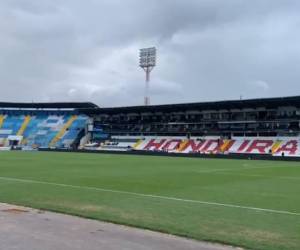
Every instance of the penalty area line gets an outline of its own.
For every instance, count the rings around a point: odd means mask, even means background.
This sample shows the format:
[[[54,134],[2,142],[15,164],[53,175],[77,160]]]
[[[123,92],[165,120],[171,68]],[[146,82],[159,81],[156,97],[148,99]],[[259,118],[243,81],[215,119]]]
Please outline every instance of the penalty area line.
[[[48,182],[35,180],[15,178],[9,177],[0,177],[0,180],[12,182],[17,182],[35,184],[49,185],[53,186],[70,188],[77,189],[83,189],[104,192],[114,193],[128,195],[139,197],[158,199],[165,200],[182,202],[189,203],[199,204],[211,206],[215,206],[232,208],[248,210],[277,214],[287,215],[300,216],[300,213],[281,210],[270,209],[246,206],[231,204],[214,202],[197,200],[188,199],[173,197],[156,195],[152,194],[146,194],[126,191],[109,189],[93,187],[72,185],[60,183]]]

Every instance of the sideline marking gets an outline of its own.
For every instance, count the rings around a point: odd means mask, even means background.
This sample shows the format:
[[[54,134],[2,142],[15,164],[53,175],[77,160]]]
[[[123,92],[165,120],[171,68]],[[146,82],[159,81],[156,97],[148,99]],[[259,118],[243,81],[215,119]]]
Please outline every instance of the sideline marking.
[[[24,179],[5,177],[0,177],[0,180],[16,182],[30,183],[37,184],[50,185],[54,186],[71,188],[78,189],[84,189],[97,191],[104,192],[116,193],[129,195],[141,197],[154,198],[165,200],[177,201],[189,203],[195,203],[205,205],[209,205],[225,207],[243,209],[264,212],[279,214],[290,215],[300,216],[300,213],[287,211],[283,210],[278,210],[262,208],[243,206],[231,204],[213,202],[196,200],[178,198],[174,197],[162,196],[150,194],[137,193],[133,192],[117,190],[108,189],[92,187],[72,185],[66,184],[39,181],[35,180]]]

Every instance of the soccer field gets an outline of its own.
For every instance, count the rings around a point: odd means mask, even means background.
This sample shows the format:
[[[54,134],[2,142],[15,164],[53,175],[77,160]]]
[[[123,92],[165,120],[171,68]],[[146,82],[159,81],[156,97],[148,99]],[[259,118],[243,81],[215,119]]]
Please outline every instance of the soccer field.
[[[291,162],[205,159],[99,154],[61,153],[39,152],[0,152],[0,202],[5,202],[78,215],[101,220],[136,226],[198,239],[225,243],[253,249],[300,249],[300,162]]]

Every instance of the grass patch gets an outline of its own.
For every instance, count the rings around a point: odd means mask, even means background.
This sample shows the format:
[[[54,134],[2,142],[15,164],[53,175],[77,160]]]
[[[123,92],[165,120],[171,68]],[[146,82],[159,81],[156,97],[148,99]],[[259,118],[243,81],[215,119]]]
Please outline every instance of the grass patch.
[[[279,250],[300,248],[300,164],[296,162],[283,162],[182,158],[143,156],[41,152],[0,152],[0,201],[10,203],[72,214],[96,219],[145,228],[189,237],[197,239],[225,243],[254,249]],[[225,204],[225,206],[219,205],[190,202],[184,200],[200,201]],[[260,208],[274,210],[274,212],[257,210]],[[117,190],[117,192],[103,191],[99,189]],[[26,182],[21,180],[31,180],[39,182]],[[179,198],[179,200],[169,199],[163,197]],[[226,205],[236,205],[242,207],[231,207]],[[259,208],[253,210],[244,207]],[[132,193],[143,194],[141,196]],[[66,185],[55,185],[54,183]]]

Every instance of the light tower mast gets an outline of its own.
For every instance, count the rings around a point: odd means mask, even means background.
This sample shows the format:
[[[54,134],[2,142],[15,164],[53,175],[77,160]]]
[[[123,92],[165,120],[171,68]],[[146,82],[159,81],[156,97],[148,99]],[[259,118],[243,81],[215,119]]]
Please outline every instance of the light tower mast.
[[[154,47],[150,47],[152,48],[146,48],[140,49],[140,52],[139,59],[140,57],[139,66],[145,71],[146,75],[145,88],[144,105],[150,105],[149,86],[150,88],[150,74],[153,69],[156,65],[156,48]]]

